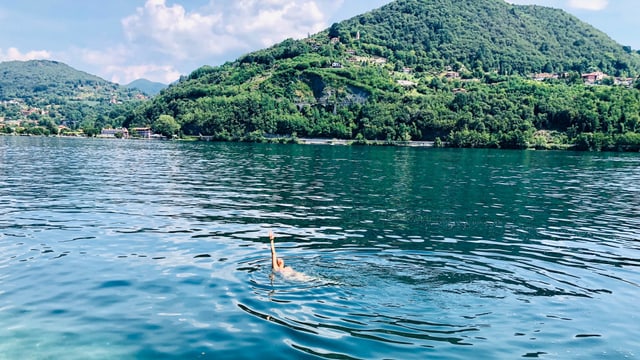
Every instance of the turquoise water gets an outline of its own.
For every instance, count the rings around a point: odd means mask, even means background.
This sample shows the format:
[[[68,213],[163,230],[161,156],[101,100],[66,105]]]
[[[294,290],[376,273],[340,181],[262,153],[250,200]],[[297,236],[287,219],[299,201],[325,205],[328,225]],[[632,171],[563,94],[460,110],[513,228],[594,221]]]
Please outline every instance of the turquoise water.
[[[401,359],[538,358],[615,359],[640,357],[638,302],[640,283],[640,156],[632,154],[591,154],[587,153],[159,142],[10,137],[0,137],[0,359],[245,359],[262,358]],[[288,265],[308,276],[304,282],[271,275],[267,232],[275,231],[278,250]]]

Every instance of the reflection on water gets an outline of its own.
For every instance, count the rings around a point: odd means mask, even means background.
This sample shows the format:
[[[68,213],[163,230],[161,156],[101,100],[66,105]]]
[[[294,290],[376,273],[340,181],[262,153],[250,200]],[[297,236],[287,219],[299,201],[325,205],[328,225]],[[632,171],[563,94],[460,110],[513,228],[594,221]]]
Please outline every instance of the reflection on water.
[[[640,184],[640,157],[627,154],[577,154],[571,153],[189,143],[0,137],[0,354],[7,358],[255,358],[257,353],[269,358],[512,358],[516,357],[581,358],[634,358],[640,349],[631,335],[639,331],[635,302],[640,290]],[[278,251],[293,268],[309,277],[303,281],[271,275],[267,233],[271,229],[278,235]]]

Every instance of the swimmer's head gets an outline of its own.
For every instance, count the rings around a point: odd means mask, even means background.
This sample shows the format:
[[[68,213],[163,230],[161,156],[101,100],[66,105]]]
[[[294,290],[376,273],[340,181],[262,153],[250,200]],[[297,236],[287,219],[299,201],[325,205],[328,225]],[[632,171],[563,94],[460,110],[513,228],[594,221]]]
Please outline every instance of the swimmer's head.
[[[281,258],[277,258],[276,262],[277,262],[278,267],[282,268],[283,266],[284,268],[284,260]]]

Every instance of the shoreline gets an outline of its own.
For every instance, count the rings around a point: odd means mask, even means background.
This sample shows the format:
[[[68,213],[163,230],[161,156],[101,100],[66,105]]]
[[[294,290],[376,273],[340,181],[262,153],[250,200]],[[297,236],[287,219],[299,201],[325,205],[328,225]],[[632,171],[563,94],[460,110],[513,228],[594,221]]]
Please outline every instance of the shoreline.
[[[447,142],[425,141],[399,141],[377,140],[351,140],[331,138],[308,138],[286,137],[278,137],[272,136],[249,140],[245,139],[231,140],[220,140],[207,136],[188,136],[181,138],[166,139],[152,138],[134,138],[96,137],[76,136],[54,135],[12,134],[0,133],[0,136],[13,137],[42,137],[76,139],[98,139],[102,140],[165,141],[192,142],[232,142],[286,144],[311,145],[334,146],[381,146],[400,147],[423,148],[465,148],[488,149],[492,147],[451,147]],[[635,146],[621,146],[617,148],[588,149],[581,149],[577,148],[576,144],[547,144],[547,147],[530,147],[518,149],[502,148],[495,148],[502,150],[527,150],[550,151],[605,152],[632,153],[638,153],[640,149]]]
[[[359,145],[390,146],[422,147],[431,148],[435,147],[435,141],[397,141],[375,140],[367,140],[363,142],[356,140],[333,139],[313,138],[298,138],[296,143],[303,145],[335,145],[346,146]]]
[[[398,141],[376,140],[351,140],[330,138],[303,138],[281,137],[267,137],[261,142],[271,143],[310,145],[351,146],[388,146],[407,147],[434,148],[436,146],[434,141]],[[219,142],[207,136],[200,136],[170,139],[144,138],[126,138],[104,137],[97,136],[93,137],[81,136],[49,135],[15,134],[0,134],[0,136],[33,137],[67,138],[78,139],[124,140],[126,140],[181,141],[190,142],[194,141],[211,142]],[[442,147],[447,147],[445,142]],[[244,142],[242,141],[231,141],[234,142]]]

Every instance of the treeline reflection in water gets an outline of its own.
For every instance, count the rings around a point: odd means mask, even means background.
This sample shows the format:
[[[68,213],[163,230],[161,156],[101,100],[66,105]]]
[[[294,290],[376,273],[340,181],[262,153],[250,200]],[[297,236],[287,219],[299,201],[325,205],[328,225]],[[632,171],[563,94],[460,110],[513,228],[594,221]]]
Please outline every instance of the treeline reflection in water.
[[[521,357],[616,358],[637,356],[639,347],[630,335],[638,331],[635,300],[639,292],[640,159],[634,155],[352,147],[105,141],[0,137],[0,282],[0,354],[36,358],[254,358],[258,354],[267,358],[506,358]],[[269,229],[277,233],[278,251],[292,267],[306,275],[303,281],[272,275],[266,236]]]

